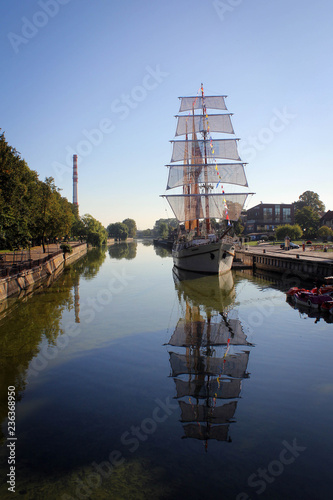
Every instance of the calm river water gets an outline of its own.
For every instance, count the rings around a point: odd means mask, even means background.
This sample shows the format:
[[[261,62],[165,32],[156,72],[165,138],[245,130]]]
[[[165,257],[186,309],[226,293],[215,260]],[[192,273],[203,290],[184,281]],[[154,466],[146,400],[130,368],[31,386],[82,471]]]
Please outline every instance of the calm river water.
[[[125,500],[148,499],[303,499],[329,499],[332,493],[333,415],[333,324],[326,318],[311,317],[287,304],[284,290],[292,283],[286,275],[280,285],[241,271],[218,277],[191,278],[174,274],[170,254],[149,244],[139,243],[119,244],[102,251],[94,250],[66,271],[49,287],[24,300],[14,300],[7,312],[2,313],[0,325],[1,421],[1,499],[23,498],[34,500],[106,499]],[[8,386],[16,389],[15,440],[10,440],[7,416]],[[10,478],[15,483],[15,493],[8,491]]]

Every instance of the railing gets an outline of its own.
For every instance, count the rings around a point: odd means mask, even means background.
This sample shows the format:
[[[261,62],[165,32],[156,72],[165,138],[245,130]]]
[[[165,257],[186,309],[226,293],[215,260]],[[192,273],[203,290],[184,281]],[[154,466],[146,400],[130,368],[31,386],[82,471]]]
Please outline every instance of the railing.
[[[329,251],[333,250],[333,245],[323,244],[315,244],[310,246],[310,251],[322,250],[325,251]],[[326,250],[325,249],[326,247]]]
[[[37,259],[33,259],[29,258],[23,261],[19,261],[13,260],[9,261],[8,256],[14,256],[14,254],[0,254],[0,277],[6,277],[17,274],[23,271],[38,267],[43,264],[44,264],[58,255],[63,254],[63,250],[61,249],[50,253],[44,257]],[[85,244],[79,243],[71,245],[72,249]]]

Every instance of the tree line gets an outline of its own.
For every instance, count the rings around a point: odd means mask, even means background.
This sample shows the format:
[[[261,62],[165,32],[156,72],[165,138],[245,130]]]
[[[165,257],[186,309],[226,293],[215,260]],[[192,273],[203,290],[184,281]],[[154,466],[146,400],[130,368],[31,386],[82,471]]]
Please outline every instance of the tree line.
[[[320,199],[318,194],[311,191],[305,191],[294,204],[294,214],[295,224],[291,225],[289,224],[278,226],[275,230],[274,234],[269,238],[276,239],[283,239],[287,234],[291,239],[313,238],[317,236],[324,239],[333,237],[333,233],[332,229],[326,226],[320,227],[320,219],[326,207]],[[177,231],[178,223],[175,218],[157,219],[152,229],[137,230],[136,224],[133,219],[126,219],[121,222],[112,223],[107,226],[108,237],[121,241],[125,241],[128,237],[131,238],[139,237],[144,238],[161,238],[165,239],[173,237]],[[245,211],[239,220],[234,222],[231,234],[241,236],[245,228],[243,218],[247,216]],[[213,229],[223,229],[226,223],[212,219],[211,222]]]
[[[133,219],[127,218],[121,222],[111,223],[107,226],[107,233],[109,238],[113,238],[120,241],[124,241],[128,238],[135,238],[137,234],[137,228],[136,223]]]
[[[312,191],[307,191],[300,195],[298,200],[294,204],[294,216],[295,224],[289,224],[278,226],[275,230],[274,235],[270,236],[271,239],[284,239],[285,235],[293,239],[312,238],[318,237],[325,240],[333,238],[333,232],[331,228],[327,226],[320,226],[320,221],[321,217],[325,211],[325,206],[318,194]],[[166,238],[170,237],[178,226],[176,219],[160,219],[155,222],[153,229],[147,229],[140,232],[140,236]],[[232,234],[241,236],[245,228],[244,223],[246,216],[246,212],[244,211],[241,218],[237,221],[233,223]],[[213,218],[212,223],[212,227],[216,229],[223,227],[223,223],[217,221]]]
[[[324,225],[320,227],[320,220],[322,215],[325,211],[325,206],[318,194],[312,191],[305,191],[294,204],[294,216],[295,224],[279,226],[275,231],[275,235],[278,240],[283,239],[287,236],[294,240],[305,239],[312,239],[318,237],[324,240],[326,240],[333,237],[333,232],[331,228]]]
[[[137,229],[136,222],[132,219],[128,218],[120,222],[112,223],[107,226],[107,230],[109,238],[114,238],[121,241],[124,241],[128,238],[133,238],[137,237],[142,238],[153,238],[151,237],[168,238],[178,227],[178,221],[174,218],[164,219],[160,219],[156,220],[154,225],[152,229],[148,228],[149,229],[139,230]]]
[[[36,171],[30,169],[25,161],[20,156],[16,149],[8,144],[2,131],[0,135],[0,249],[13,250],[20,248],[25,248],[31,245],[43,245],[44,249],[47,242],[53,242],[71,237],[84,240],[97,247],[107,240],[107,232],[101,223],[89,214],[80,217],[76,207],[60,194],[61,189],[56,186],[53,177],[47,177],[44,182],[39,179]]]

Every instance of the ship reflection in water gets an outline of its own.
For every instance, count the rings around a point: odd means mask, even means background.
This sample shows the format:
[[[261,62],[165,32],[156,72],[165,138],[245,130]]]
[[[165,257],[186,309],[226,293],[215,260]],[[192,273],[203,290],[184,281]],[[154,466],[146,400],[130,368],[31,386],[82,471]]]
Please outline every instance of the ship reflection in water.
[[[247,340],[239,320],[230,318],[236,294],[231,270],[222,276],[207,276],[199,278],[194,274],[187,274],[174,268],[173,275],[180,305],[183,312],[167,345],[177,348],[169,351],[171,370],[171,376],[175,380],[176,394],[180,408],[184,434],[183,438],[192,438],[204,441],[206,451],[209,439],[231,442],[229,425],[234,423],[238,401],[240,397],[242,380],[249,377],[247,369],[251,345]]]

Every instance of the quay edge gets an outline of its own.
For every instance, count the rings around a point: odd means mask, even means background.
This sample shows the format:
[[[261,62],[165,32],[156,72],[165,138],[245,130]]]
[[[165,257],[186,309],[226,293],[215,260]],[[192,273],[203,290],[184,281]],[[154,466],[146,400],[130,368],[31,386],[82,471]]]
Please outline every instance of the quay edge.
[[[72,253],[68,254],[64,257],[63,253],[58,253],[42,264],[36,266],[6,277],[0,279],[0,303],[10,297],[18,295],[25,295],[32,291],[37,287],[41,285],[51,277],[56,277],[62,272],[65,266],[74,262],[87,253],[87,244],[83,243],[74,247]]]
[[[236,259],[240,264],[239,268],[251,268],[253,271],[260,270],[282,274],[287,274],[295,276],[305,281],[310,280],[322,279],[325,277],[333,275],[333,259],[328,256],[309,255],[309,254],[302,255],[301,251],[294,253],[294,250],[286,255],[285,251],[271,251],[267,248],[252,250],[236,250]]]

